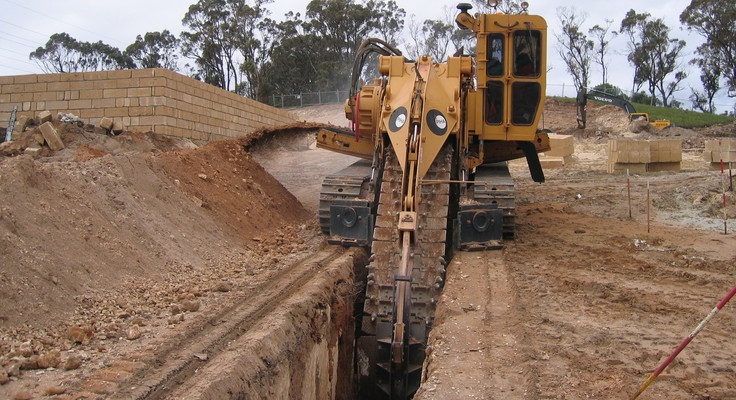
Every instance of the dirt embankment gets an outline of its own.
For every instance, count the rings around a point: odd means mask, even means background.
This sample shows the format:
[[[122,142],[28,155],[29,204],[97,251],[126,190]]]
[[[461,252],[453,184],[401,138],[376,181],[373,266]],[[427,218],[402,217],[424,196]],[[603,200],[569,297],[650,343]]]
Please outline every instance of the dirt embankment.
[[[201,148],[188,141],[144,133],[129,132],[113,137],[85,131],[75,124],[56,124],[67,148],[55,153],[45,148],[38,159],[27,155],[0,157],[0,299],[0,380],[11,383],[0,387],[0,397],[11,397],[15,393],[44,391],[35,380],[24,381],[41,367],[86,371],[121,344],[120,339],[134,341],[200,316],[196,311],[213,310],[244,283],[256,281],[282,267],[286,256],[309,248],[305,242],[318,233],[308,211],[251,157],[246,149],[254,138],[212,143]],[[29,131],[15,143],[30,140],[34,132]]]

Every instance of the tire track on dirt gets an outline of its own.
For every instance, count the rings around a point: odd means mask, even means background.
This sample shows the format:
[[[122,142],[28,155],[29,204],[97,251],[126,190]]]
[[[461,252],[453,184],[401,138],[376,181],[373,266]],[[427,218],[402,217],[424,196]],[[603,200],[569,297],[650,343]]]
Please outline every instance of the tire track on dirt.
[[[533,397],[535,391],[536,371],[527,365],[527,334],[523,328],[524,310],[519,306],[517,298],[518,288],[504,261],[502,251],[485,251],[481,252],[459,252],[455,254],[447,270],[447,280],[438,308],[437,323],[430,334],[429,360],[426,364],[425,380],[415,398],[420,400],[489,399],[524,398]]]

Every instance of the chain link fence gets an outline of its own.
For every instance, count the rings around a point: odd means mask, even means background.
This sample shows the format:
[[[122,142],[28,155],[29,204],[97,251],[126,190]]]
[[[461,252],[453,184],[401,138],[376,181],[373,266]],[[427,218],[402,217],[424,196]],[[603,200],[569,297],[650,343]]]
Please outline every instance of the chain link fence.
[[[271,98],[271,105],[275,107],[282,108],[301,107],[317,105],[341,103],[345,101],[349,95],[349,91],[321,91],[317,92],[310,92],[286,95],[273,95]]]
[[[341,91],[330,91],[308,92],[296,94],[280,95],[272,95],[270,99],[272,106],[279,108],[288,108],[309,106],[327,104],[337,104],[342,103],[347,99],[349,92],[340,90]],[[572,84],[560,83],[562,84],[547,83],[546,96],[557,96],[562,97],[575,98],[577,94],[577,88]],[[720,110],[729,111],[729,108],[733,107],[733,113],[736,114],[736,103],[730,104],[715,104]],[[685,99],[677,99],[686,107],[689,100]],[[625,93],[630,96],[632,91],[622,90]]]

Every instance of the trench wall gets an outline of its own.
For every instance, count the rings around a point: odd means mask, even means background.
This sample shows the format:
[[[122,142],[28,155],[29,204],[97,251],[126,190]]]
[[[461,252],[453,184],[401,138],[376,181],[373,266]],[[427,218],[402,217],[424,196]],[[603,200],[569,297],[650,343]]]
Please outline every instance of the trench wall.
[[[137,70],[127,70],[9,76],[0,77],[0,126],[7,126],[13,107],[18,106],[17,121],[33,118],[41,111],[48,110],[54,117],[58,113],[71,113],[81,118],[84,122],[97,125],[103,117],[111,118],[126,130],[143,132],[152,131],[156,133],[199,140],[217,140],[241,136],[261,127],[292,123],[296,120],[289,112],[272,107],[165,69],[141,69]]]

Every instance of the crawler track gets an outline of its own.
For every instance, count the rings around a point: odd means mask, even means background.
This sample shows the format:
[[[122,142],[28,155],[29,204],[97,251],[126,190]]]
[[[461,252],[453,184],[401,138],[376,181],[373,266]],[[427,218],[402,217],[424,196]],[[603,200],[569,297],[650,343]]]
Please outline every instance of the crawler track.
[[[449,184],[421,186],[422,198],[418,211],[419,221],[414,248],[410,255],[412,264],[411,287],[407,304],[409,303],[406,342],[406,361],[400,370],[390,359],[394,317],[397,265],[400,263],[401,247],[397,225],[401,201],[402,171],[393,153],[390,149],[387,153],[372,247],[372,261],[370,265],[362,325],[362,336],[359,340],[358,358],[361,383],[361,399],[401,399],[408,398],[419,388],[428,333],[432,325],[436,301],[443,284],[447,229],[447,220],[450,192]],[[446,147],[436,159],[426,177],[427,180],[449,180],[452,154],[451,147]]]
[[[486,204],[496,204],[503,213],[503,238],[507,240],[515,239],[515,220],[516,216],[515,201],[515,193],[514,182],[510,174],[507,162],[501,162],[501,163],[487,164],[477,167],[475,176],[474,195],[474,200]]]

